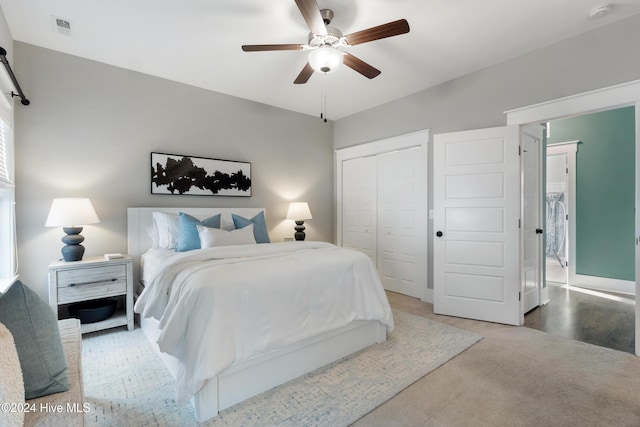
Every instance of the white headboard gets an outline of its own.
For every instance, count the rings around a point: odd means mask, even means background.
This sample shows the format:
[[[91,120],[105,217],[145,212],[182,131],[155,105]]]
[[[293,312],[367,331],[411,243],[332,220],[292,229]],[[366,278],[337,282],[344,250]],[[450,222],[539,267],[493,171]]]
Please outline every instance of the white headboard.
[[[236,214],[248,218],[253,217],[265,208],[191,208],[169,207],[132,207],[127,209],[127,251],[133,258],[134,290],[139,282],[140,264],[140,256],[146,251],[152,247],[152,240],[149,234],[149,230],[153,228],[152,212],[161,212],[178,214],[181,211],[199,219],[204,219],[216,214],[221,213],[221,223],[232,222],[231,214]]]

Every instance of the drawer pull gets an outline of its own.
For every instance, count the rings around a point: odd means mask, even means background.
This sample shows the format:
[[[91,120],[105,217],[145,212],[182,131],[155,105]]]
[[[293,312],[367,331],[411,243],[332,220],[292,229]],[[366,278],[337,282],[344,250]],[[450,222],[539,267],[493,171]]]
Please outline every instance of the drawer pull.
[[[77,285],[87,285],[99,283],[102,283],[108,280],[97,280],[95,281],[86,282],[80,283],[79,284],[73,283],[69,284],[69,287],[73,287]],[[110,281],[113,282],[117,281],[119,279],[115,278],[111,278]]]

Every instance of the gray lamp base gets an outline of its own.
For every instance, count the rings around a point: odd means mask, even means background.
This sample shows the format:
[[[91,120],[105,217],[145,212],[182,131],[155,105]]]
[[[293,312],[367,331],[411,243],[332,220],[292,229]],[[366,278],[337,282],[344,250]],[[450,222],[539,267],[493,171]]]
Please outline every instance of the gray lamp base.
[[[86,248],[80,244],[84,241],[84,237],[80,233],[83,228],[81,227],[63,227],[63,231],[67,234],[61,239],[66,245],[61,249],[64,261],[68,262],[73,261],[78,261],[82,260]]]
[[[296,231],[294,235],[296,241],[304,241],[306,236],[304,232],[305,228],[303,224],[305,222],[303,221],[297,220],[295,221],[296,225],[294,228]]]

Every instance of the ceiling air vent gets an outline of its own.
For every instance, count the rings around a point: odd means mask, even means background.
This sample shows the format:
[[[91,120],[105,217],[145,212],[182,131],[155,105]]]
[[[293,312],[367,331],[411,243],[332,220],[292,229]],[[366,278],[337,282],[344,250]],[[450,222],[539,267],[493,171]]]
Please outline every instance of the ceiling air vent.
[[[58,17],[52,16],[52,18],[54,29],[57,33],[65,35],[72,35],[73,33],[72,26],[72,22],[68,20]]]
[[[71,25],[70,22],[62,19],[56,19],[56,25],[61,29],[69,30],[71,29]]]

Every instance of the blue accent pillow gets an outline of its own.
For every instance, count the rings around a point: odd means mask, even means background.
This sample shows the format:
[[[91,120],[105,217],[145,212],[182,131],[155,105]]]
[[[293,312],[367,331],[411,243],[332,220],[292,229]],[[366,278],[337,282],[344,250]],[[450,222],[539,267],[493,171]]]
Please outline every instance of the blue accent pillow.
[[[13,336],[22,371],[25,391],[25,399],[31,399],[69,390],[68,370],[60,335],[57,317],[50,306],[28,287],[24,285],[20,281],[16,281],[4,294],[0,294],[0,323],[4,324]]]
[[[245,218],[232,213],[232,218],[236,229],[240,229],[245,227],[250,224],[254,224],[254,236],[257,243],[270,243],[270,239],[268,234],[265,217],[264,215],[264,211],[260,211],[257,215],[250,219]]]
[[[201,221],[194,217],[183,212],[179,212],[178,221],[179,232],[178,243],[176,251],[181,252],[193,250],[201,248],[200,239],[196,225],[201,225],[214,228],[220,228],[221,218],[221,214],[218,214]]]

